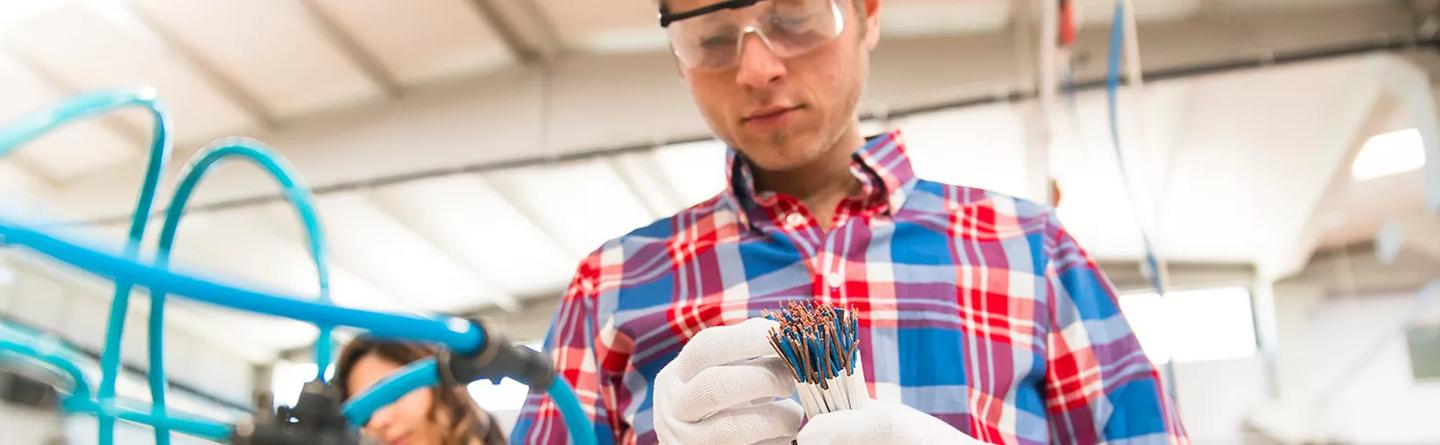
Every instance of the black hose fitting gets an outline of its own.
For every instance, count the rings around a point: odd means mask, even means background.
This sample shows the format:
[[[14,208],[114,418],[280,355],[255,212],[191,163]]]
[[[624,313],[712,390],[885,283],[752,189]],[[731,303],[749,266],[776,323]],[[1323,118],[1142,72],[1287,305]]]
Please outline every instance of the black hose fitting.
[[[316,380],[306,384],[294,408],[283,406],[277,409],[275,415],[259,421],[238,424],[233,431],[232,444],[239,445],[360,445],[370,443],[362,438],[358,430],[349,424],[342,411],[342,398],[337,387]]]
[[[477,352],[470,354],[461,354],[453,353],[448,350],[442,352],[438,360],[442,381],[445,385],[462,385],[483,379],[498,383],[503,377],[509,377],[534,389],[541,391],[548,389],[556,376],[549,357],[545,354],[522,345],[515,344],[502,334],[486,328],[484,324],[476,320],[470,320],[481,330],[485,342]]]

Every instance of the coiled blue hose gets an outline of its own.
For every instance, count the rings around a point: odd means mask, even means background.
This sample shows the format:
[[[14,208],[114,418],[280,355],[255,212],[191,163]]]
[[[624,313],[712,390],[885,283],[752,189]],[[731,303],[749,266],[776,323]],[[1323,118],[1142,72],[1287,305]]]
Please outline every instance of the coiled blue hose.
[[[337,326],[358,327],[379,338],[437,343],[462,354],[475,353],[484,343],[484,333],[468,320],[449,317],[433,318],[341,308],[329,303],[329,283],[325,248],[310,193],[285,164],[261,144],[240,140],[205,151],[188,169],[167,214],[156,266],[137,261],[161,174],[170,151],[169,116],[149,88],[93,92],[25,117],[0,131],[0,158],[14,150],[17,146],[63,124],[127,106],[145,107],[155,117],[154,140],[142,187],[123,252],[116,255],[69,242],[0,215],[0,244],[20,246],[117,283],[101,358],[102,382],[94,399],[90,398],[90,386],[71,351],[35,333],[0,325],[0,355],[17,355],[48,367],[73,381],[72,388],[62,404],[67,411],[92,413],[100,420],[99,443],[111,445],[115,419],[154,426],[157,443],[168,444],[170,430],[221,442],[229,438],[234,428],[222,423],[168,413],[164,405],[163,334],[163,303],[168,292],[211,304],[314,323],[322,330],[316,348],[320,380],[330,359],[330,331]],[[234,286],[169,270],[169,257],[186,202],[209,167],[228,157],[245,157],[263,168],[279,182],[306,227],[321,286],[321,302],[316,302]],[[115,383],[119,373],[120,337],[123,332],[129,293],[136,284],[152,290],[152,317],[150,321],[151,391],[156,403],[150,407],[121,406],[115,398]],[[367,419],[375,410],[414,389],[439,383],[435,361],[422,362],[379,384],[347,406],[347,414]],[[547,390],[564,416],[573,444],[595,444],[594,429],[570,386],[558,377]]]
[[[140,107],[149,111],[153,119],[152,141],[143,181],[131,220],[124,249],[125,258],[133,259],[138,258],[159,183],[172,146],[170,128],[172,123],[168,111],[158,99],[154,90],[149,88],[136,88],[99,91],[78,96],[61,104],[32,113],[0,129],[0,157],[18,146],[62,125],[128,107]],[[101,360],[102,379],[97,397],[102,401],[113,399],[119,371],[121,348],[121,337],[127,317],[129,296],[133,285],[118,276],[108,317],[105,340]],[[98,440],[101,445],[113,444],[114,417],[101,413],[98,418]]]
[[[41,364],[71,381],[69,392],[61,401],[61,405],[66,411],[87,413],[150,425],[213,440],[223,440],[228,437],[232,428],[225,424],[192,417],[161,413],[152,407],[120,407],[113,401],[102,402],[91,399],[89,382],[83,372],[76,364],[78,360],[77,354],[60,344],[36,332],[0,323],[0,357],[12,355]]]
[[[379,381],[364,393],[349,400],[343,405],[343,413],[352,425],[359,427],[367,424],[375,411],[417,389],[438,385],[440,381],[438,366],[433,357],[413,362]]]
[[[180,221],[196,187],[211,169],[228,159],[237,158],[249,161],[264,170],[282,187],[282,193],[293,206],[300,219],[308,240],[308,245],[318,278],[318,302],[331,303],[330,293],[329,266],[324,235],[315,208],[313,195],[290,165],[275,155],[272,149],[260,142],[250,139],[232,138],[219,141],[203,150],[186,166],[166,213],[155,259],[157,267],[168,268]],[[152,288],[148,336],[149,346],[149,384],[156,412],[164,415],[166,384],[164,361],[164,309],[166,294],[164,288]],[[331,326],[322,325],[315,345],[318,380],[324,381],[325,370],[330,362]],[[168,430],[157,425],[155,431],[157,445],[167,445],[169,441]]]

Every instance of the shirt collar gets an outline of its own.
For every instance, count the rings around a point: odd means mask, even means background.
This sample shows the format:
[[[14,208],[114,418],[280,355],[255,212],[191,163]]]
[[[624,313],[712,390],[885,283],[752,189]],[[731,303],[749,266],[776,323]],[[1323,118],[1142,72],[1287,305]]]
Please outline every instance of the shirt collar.
[[[851,172],[862,182],[862,194],[881,193],[886,201],[886,212],[893,216],[903,205],[908,194],[914,187],[916,179],[904,146],[904,141],[899,129],[867,138],[866,143],[852,154]],[[737,150],[730,146],[727,155],[727,197],[738,205],[738,214],[743,224],[751,225],[752,212],[756,212],[764,203],[773,201],[773,193],[755,193],[753,172],[747,159]],[[882,187],[876,191],[876,185]]]

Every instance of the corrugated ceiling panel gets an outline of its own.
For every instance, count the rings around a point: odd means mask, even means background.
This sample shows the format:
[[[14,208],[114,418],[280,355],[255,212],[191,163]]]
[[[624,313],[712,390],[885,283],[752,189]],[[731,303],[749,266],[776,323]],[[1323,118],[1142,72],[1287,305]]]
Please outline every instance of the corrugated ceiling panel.
[[[656,150],[653,155],[667,181],[674,189],[686,207],[696,204],[714,197],[726,188],[726,149],[724,143],[712,140],[699,142],[666,146]]]
[[[380,90],[366,78],[362,71],[326,38],[298,2],[286,0],[223,0],[198,2],[177,0],[134,0],[137,10],[184,40],[185,44],[197,50],[205,59],[241,85],[280,117],[287,117],[339,106],[379,96]]]
[[[139,148],[96,121],[89,121],[71,124],[40,137],[10,155],[39,170],[30,172],[47,179],[61,183],[97,169],[123,161],[139,154]],[[0,93],[5,99],[0,102],[0,125],[39,108],[57,103],[61,100],[61,94],[32,72],[12,59],[0,54],[0,78],[7,79],[0,87]]]
[[[378,207],[367,197],[359,193],[344,193],[319,197],[319,208],[327,236],[331,243],[335,264],[351,269],[376,285],[394,299],[407,306],[429,311],[453,311],[472,310],[513,298],[494,284],[485,280],[455,258]],[[271,207],[272,221],[293,217],[288,209],[278,213]]]
[[[109,15],[78,3],[30,18],[16,27],[16,38],[12,39],[14,47],[68,85],[83,90],[138,86],[154,86],[173,116],[175,137],[185,143],[198,144],[209,138],[254,125],[255,120],[222,95],[190,66],[165,48],[154,36],[113,14]],[[148,134],[154,122],[147,113],[133,111],[124,114],[131,127]]]
[[[383,0],[315,0],[329,16],[334,17],[347,34],[356,40],[383,62],[400,83],[408,85],[495,69],[513,60],[507,48],[468,0],[435,0],[426,2],[423,8],[408,3]]]
[[[497,172],[487,176],[493,186],[507,197],[524,213],[533,217],[539,225],[557,236],[574,258],[578,259],[600,247],[602,243],[625,234],[650,222],[649,213],[639,199],[602,159],[522,168]]]
[[[559,244],[512,207],[508,202],[478,177],[466,175],[437,178],[387,187],[373,191],[374,198],[396,218],[506,290],[517,295],[557,294],[568,282],[575,265],[570,255]]]
[[[583,50],[620,52],[666,48],[667,41],[665,31],[658,26],[656,5],[650,0],[620,0],[601,2],[589,0],[549,0],[536,3],[551,21],[567,46]]]
[[[913,36],[949,33],[991,32],[1003,29],[1007,24],[1010,18],[1013,0],[895,0],[882,3],[881,16],[881,28],[884,36]]]

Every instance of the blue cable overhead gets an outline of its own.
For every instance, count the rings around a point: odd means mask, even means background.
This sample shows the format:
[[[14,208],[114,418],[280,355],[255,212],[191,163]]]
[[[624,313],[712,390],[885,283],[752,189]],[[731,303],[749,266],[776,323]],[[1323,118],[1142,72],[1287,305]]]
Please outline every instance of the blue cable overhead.
[[[1118,111],[1118,95],[1120,62],[1125,36],[1124,30],[1126,17],[1125,2],[1117,0],[1115,5],[1107,61],[1107,70],[1105,83],[1106,89],[1108,120],[1112,143],[1124,186],[1133,206],[1135,202],[1133,194],[1133,186],[1130,180],[1123,150]],[[1164,295],[1166,291],[1160,262],[1149,233],[1139,215],[1139,210],[1135,209],[1136,219],[1143,245],[1144,264],[1143,271],[1152,288],[1159,294]],[[1132,83],[1137,79],[1129,79]]]

